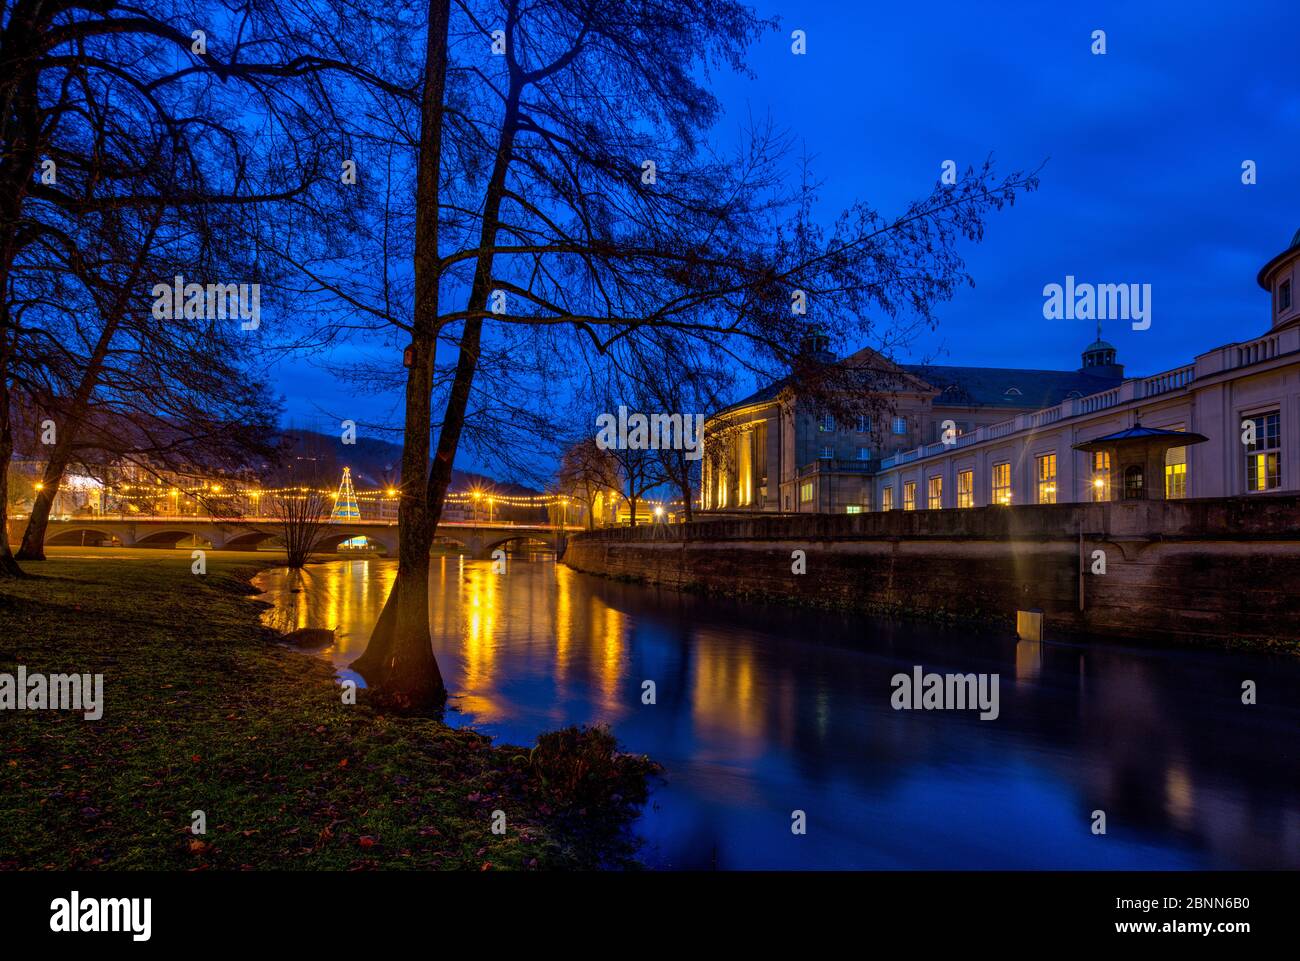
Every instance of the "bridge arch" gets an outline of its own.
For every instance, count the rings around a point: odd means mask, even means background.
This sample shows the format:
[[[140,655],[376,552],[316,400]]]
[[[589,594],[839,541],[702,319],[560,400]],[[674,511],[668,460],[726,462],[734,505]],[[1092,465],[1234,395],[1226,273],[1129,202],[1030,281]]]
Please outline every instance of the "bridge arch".
[[[462,552],[469,553],[472,549],[472,545],[467,542],[466,538],[452,536],[441,534],[437,534],[433,540],[433,547],[447,547],[458,548]]]
[[[151,547],[168,548],[177,548],[185,538],[193,538],[199,541],[201,546],[211,549],[215,546],[212,540],[201,531],[176,528],[159,530],[151,530],[135,538],[128,546],[147,548]]]
[[[494,551],[512,544],[516,544],[521,547],[530,544],[538,545],[550,551],[556,551],[557,547],[555,537],[537,532],[521,532],[512,534],[496,539],[485,539],[484,545],[482,549],[482,558],[490,559]]]
[[[226,539],[221,546],[221,550],[244,551],[256,551],[264,543],[271,540],[279,540],[280,536],[275,532],[269,531],[254,530],[234,535]]]
[[[336,550],[341,543],[352,538],[363,537],[369,542],[378,545],[383,548],[386,555],[395,558],[397,554],[396,534],[391,537],[377,536],[374,532],[365,530],[340,530],[331,528],[319,534],[313,550]]]
[[[56,531],[48,529],[45,540],[45,546],[101,546],[106,543],[111,544],[116,537],[113,533],[89,525],[64,528]],[[82,535],[93,535],[93,539]],[[91,544],[85,544],[89,540]]]

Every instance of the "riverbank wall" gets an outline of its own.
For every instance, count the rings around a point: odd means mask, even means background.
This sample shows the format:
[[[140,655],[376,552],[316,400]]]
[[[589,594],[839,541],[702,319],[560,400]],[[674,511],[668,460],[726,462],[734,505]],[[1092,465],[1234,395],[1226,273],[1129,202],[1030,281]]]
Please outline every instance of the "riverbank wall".
[[[763,515],[600,530],[571,537],[562,559],[573,570],[690,591],[777,601],[865,613],[1014,627],[1017,610],[1042,610],[1047,638],[1077,635],[1168,642],[1278,648],[1300,652],[1300,497],[1288,495],[1205,499],[881,512],[850,515]]]

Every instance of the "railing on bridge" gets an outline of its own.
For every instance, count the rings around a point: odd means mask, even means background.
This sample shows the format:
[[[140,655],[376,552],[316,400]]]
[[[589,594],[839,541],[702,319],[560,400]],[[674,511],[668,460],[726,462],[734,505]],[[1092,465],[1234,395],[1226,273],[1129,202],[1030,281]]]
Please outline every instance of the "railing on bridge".
[[[200,523],[205,524],[253,524],[278,525],[283,523],[281,518],[270,516],[243,515],[169,514],[95,513],[51,516],[49,523],[132,522]],[[480,521],[444,521],[439,522],[439,527],[465,527],[503,529],[521,528],[562,531],[576,531],[586,529],[579,525],[533,523],[508,520]],[[398,521],[385,519],[327,518],[320,521],[322,525],[396,528]],[[27,520],[25,515],[13,515],[10,520]]]

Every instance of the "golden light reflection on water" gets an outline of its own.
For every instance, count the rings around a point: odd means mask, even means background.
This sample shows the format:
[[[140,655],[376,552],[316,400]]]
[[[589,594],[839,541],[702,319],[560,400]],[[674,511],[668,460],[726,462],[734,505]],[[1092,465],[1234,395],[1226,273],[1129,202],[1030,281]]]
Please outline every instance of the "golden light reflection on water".
[[[569,568],[557,565],[555,569],[556,585],[554,624],[555,647],[555,674],[557,695],[563,697],[567,689],[567,684],[573,653],[573,636],[572,629],[573,607],[573,582],[576,575]]]
[[[1203,744],[1214,723],[1196,709],[1180,710],[1182,692],[1218,683],[1195,659],[1090,648],[1087,655],[1047,643],[995,640],[979,646],[971,667],[991,662],[1017,682],[997,729],[963,717],[911,715],[888,707],[889,679],[898,665],[936,658],[959,666],[975,641],[970,636],[886,634],[888,657],[854,626],[837,635],[837,621],[818,622],[829,642],[804,644],[812,630],[801,620],[745,615],[580,575],[550,560],[511,558],[504,573],[494,573],[490,562],[447,556],[431,560],[431,641],[452,695],[448,723],[469,723],[518,744],[566,724],[608,722],[624,744],[668,764],[677,813],[662,814],[660,839],[682,837],[686,846],[667,855],[683,864],[710,864],[715,834],[727,865],[787,866],[782,853],[744,825],[781,823],[792,791],[815,799],[834,787],[836,803],[858,811],[865,826],[885,806],[895,821],[934,834],[918,865],[951,867],[944,825],[927,816],[915,821],[915,796],[942,797],[952,787],[963,811],[986,812],[994,825],[1010,804],[1075,804],[1077,797],[1118,808],[1141,803],[1160,815],[1151,837],[1176,829],[1218,853],[1227,863],[1298,864],[1295,842],[1263,837],[1243,856],[1243,839],[1253,836],[1251,783],[1216,768]],[[395,576],[394,561],[358,558],[314,565],[303,572],[267,571],[257,579],[274,606],[266,622],[283,631],[306,627],[338,627],[338,643],[322,653],[342,671],[363,652]],[[814,863],[843,866],[845,838],[857,846],[856,864],[900,864],[888,843],[878,862],[879,832],[868,827],[831,840]],[[979,864],[1019,866],[1043,862],[992,834]],[[1017,771],[1032,759],[1033,778],[1002,778],[993,760],[1000,751]],[[1111,866],[1086,845],[1070,850],[1070,866]],[[1186,849],[1171,847],[1162,865],[1188,866]],[[657,681],[657,705],[641,704],[643,680]],[[680,805],[697,793],[703,798],[698,823]],[[723,804],[763,817],[716,818]],[[919,794],[889,790],[893,778],[919,784]],[[1294,819],[1294,807],[1278,807],[1279,817]],[[1206,825],[1232,824],[1207,835]]]
[[[491,566],[464,565],[458,593],[462,618],[460,634],[462,651],[462,686],[461,709],[487,721],[495,720],[503,710],[498,698],[494,696],[498,654],[498,606],[500,602],[500,586],[503,575],[493,572]]]
[[[731,638],[708,629],[699,629],[694,634],[695,653],[694,678],[691,694],[692,713],[696,724],[702,731],[725,732],[734,739],[738,757],[751,757],[762,751],[762,743],[767,731],[768,704],[760,686],[756,683],[754,658],[751,650],[735,644]]]
[[[1016,644],[1015,655],[1015,679],[1024,682],[1036,680],[1042,668],[1043,649],[1042,641],[1018,640]]]
[[[530,676],[544,678],[554,688],[555,717],[560,718],[558,705],[573,695],[588,701],[594,710],[593,720],[612,724],[639,703],[641,680],[628,677],[632,617],[581,585],[575,572],[551,562],[510,560],[505,573],[495,573],[490,562],[467,560],[462,556],[433,557],[431,567],[430,616],[432,640],[456,708],[484,724],[510,718],[520,708],[503,689]],[[369,558],[316,564],[302,571],[272,570],[259,575],[256,582],[265,593],[260,598],[275,605],[262,616],[267,625],[284,632],[306,627],[336,628],[336,645],[321,652],[342,672],[363,652],[396,575],[395,562]],[[747,666],[739,673],[742,689],[738,702],[728,694],[729,710],[745,710],[753,687],[751,668]],[[696,697],[701,706],[709,699]]]
[[[274,569],[259,574],[254,583],[266,593],[258,599],[274,604],[263,615],[263,623],[277,631],[288,632],[303,628],[333,628],[336,632],[336,644],[327,653],[339,664],[344,665],[359,656],[365,648],[371,630],[396,575],[396,564],[374,558],[365,558],[310,566],[302,570]]]
[[[550,563],[508,568],[505,574],[494,572],[490,562],[466,561],[463,556],[434,557],[431,566],[430,617],[432,640],[457,708],[481,724],[500,721],[527,707],[513,702],[505,688],[530,676],[543,676],[553,687],[553,703],[558,706],[573,696],[587,701],[594,720],[612,724],[640,705],[642,679],[629,677],[632,616],[609,603],[567,567]],[[321,652],[342,672],[362,653],[397,573],[394,561],[368,558],[318,564],[296,573],[282,569],[264,572],[256,581],[273,607],[263,616],[267,625],[284,632],[306,627],[335,627],[336,645]],[[790,702],[794,691],[788,683],[776,683],[774,704],[762,695],[753,653],[725,633],[701,627],[692,630],[689,700],[694,724],[702,730],[733,737],[743,758],[760,751],[765,737],[787,740],[796,709]]]
[[[603,706],[607,711],[616,712],[622,706],[615,701],[621,679],[622,655],[627,627],[626,620],[620,612],[610,607],[599,598],[593,595],[590,600],[591,621],[589,635],[591,639],[592,663]]]
[[[1181,763],[1174,762],[1165,770],[1165,811],[1179,828],[1186,830],[1193,826],[1196,808],[1194,788],[1190,773]]]

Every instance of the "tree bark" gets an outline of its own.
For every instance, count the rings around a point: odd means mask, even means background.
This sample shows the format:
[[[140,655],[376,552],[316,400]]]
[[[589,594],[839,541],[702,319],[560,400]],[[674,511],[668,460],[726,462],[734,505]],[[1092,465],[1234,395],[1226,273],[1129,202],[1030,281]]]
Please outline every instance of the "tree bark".
[[[43,489],[37,494],[17,556],[18,560],[45,560],[44,544],[50,512],[68,464],[71,459],[80,425],[84,423],[92,393],[97,385],[113,338],[125,315],[128,292],[138,282],[139,274],[155,236],[160,216],[156,216],[138,254],[128,281],[116,298],[73,396],[68,413],[43,474]]]
[[[693,519],[692,489],[689,480],[689,468],[687,468],[688,473],[684,476],[683,480],[680,484],[680,489],[683,499],[683,522],[690,523]]]
[[[0,577],[23,577],[24,573],[14,556],[9,544],[7,507],[8,503],[8,471],[13,451],[13,442],[10,415],[10,396],[7,384],[0,382]]]
[[[407,407],[402,474],[402,505],[399,509],[399,574],[365,652],[353,665],[372,687],[372,703],[401,710],[429,709],[445,702],[446,692],[431,647],[428,612],[429,554],[449,485],[480,353],[482,318],[472,317],[465,322],[460,341],[456,372],[442,422],[437,450],[423,492],[413,485],[418,460],[421,480],[429,460],[430,408],[437,310],[436,281],[428,301],[429,336],[426,354],[418,336],[413,340],[414,358],[407,388]],[[478,257],[469,300],[471,313],[485,310],[491,288],[492,253],[518,121],[520,77],[512,75],[492,174],[487,185]],[[437,179],[428,186],[434,202],[426,204],[417,197],[417,303],[416,332],[421,331],[421,259],[426,256],[437,269]],[[433,247],[421,249],[420,226],[424,218],[432,218]],[[445,74],[446,38],[446,9],[444,3],[442,28],[442,69]],[[431,122],[427,81],[423,123]],[[424,192],[426,167],[422,161],[419,194]],[[441,77],[436,112],[441,114]],[[413,405],[419,404],[420,417],[412,418]],[[425,140],[422,130],[422,157]]]
[[[431,518],[423,485],[429,467],[432,381],[438,331],[439,247],[438,243],[439,191],[450,0],[430,0],[426,45],[426,62],[421,107],[420,154],[418,160],[414,262],[416,284],[411,348],[412,356],[406,384],[404,436],[398,515],[398,574],[365,652],[352,665],[371,685],[373,703],[397,710],[423,711],[441,708],[447,694],[431,645],[428,612],[429,553],[436,528],[436,518]]]

